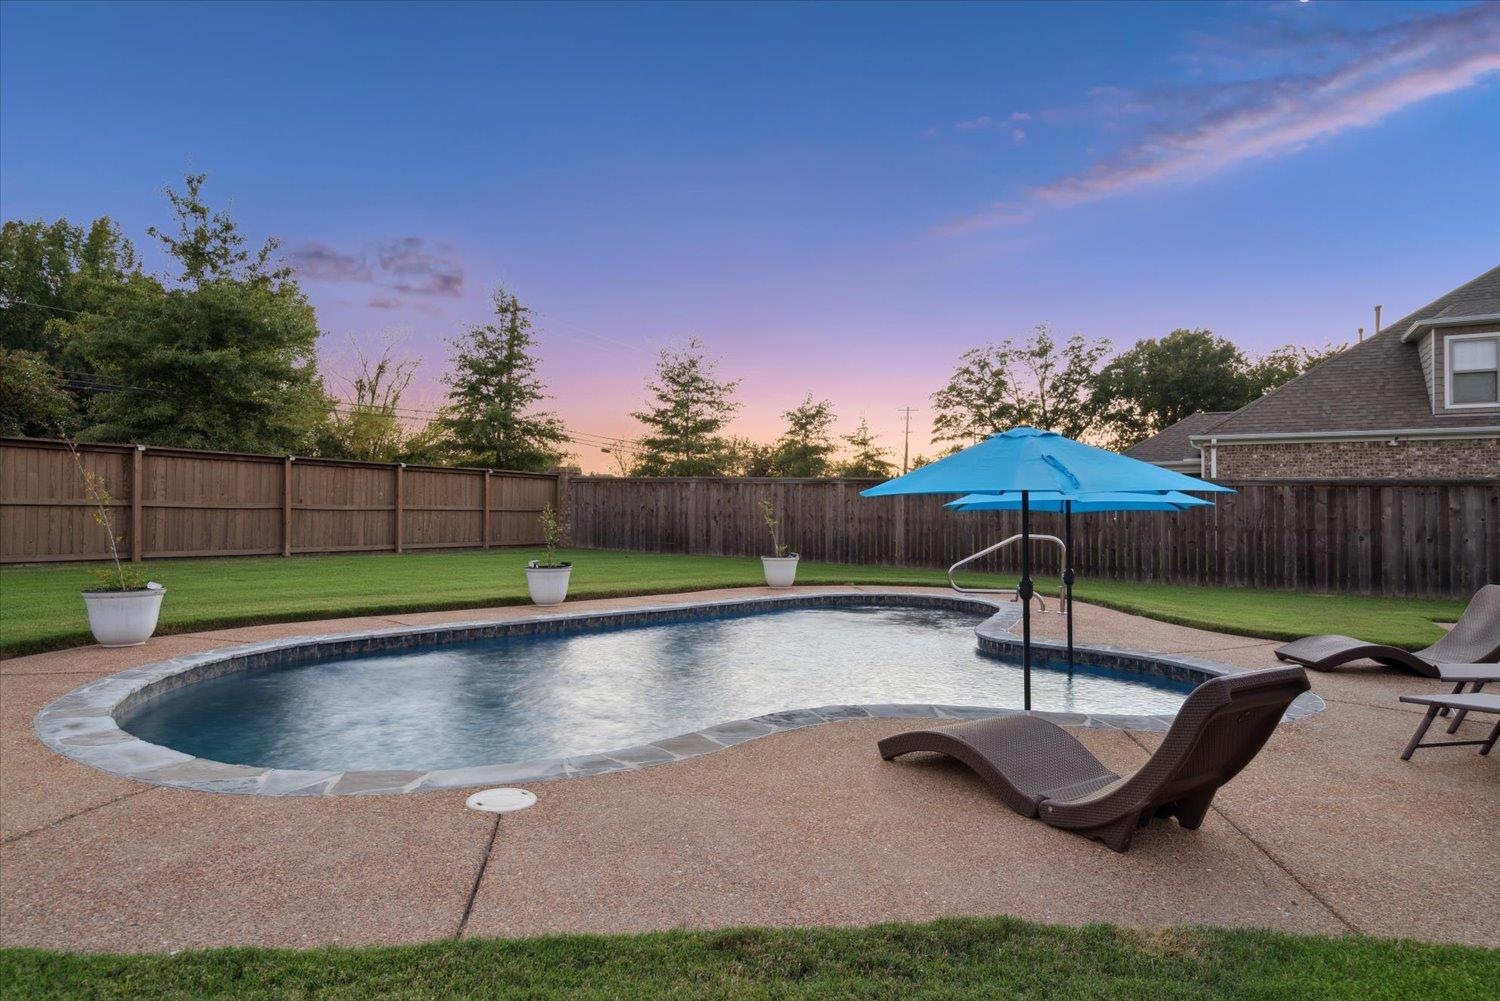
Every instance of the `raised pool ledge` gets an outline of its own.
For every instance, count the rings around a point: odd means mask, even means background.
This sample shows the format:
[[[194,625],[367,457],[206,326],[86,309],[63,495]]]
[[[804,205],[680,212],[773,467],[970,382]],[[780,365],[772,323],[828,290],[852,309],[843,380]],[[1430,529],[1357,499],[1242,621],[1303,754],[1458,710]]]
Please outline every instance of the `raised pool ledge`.
[[[80,686],[42,709],[32,722],[38,738],[52,750],[101,771],[159,785],[205,792],[282,796],[375,795],[554,780],[639,769],[705,754],[768,735],[824,723],[866,718],[980,719],[1021,712],[1014,708],[916,704],[836,705],[780,711],[605,753],[439,770],[321,771],[265,768],[212,761],[143,741],[121,728],[118,722],[146,702],[184,685],[238,671],[275,670],[329,657],[435,646],[511,636],[582,632],[626,626],[803,608],[877,605],[969,611],[989,615],[976,629],[981,653],[1013,660],[1020,654],[1020,641],[1010,630],[1020,619],[1019,605],[942,593],[860,591],[786,594],[658,605],[636,609],[542,614],[523,619],[479,621],[326,635],[297,636],[193,654],[138,667]],[[1087,669],[1144,673],[1192,683],[1245,670],[1215,661],[1104,646],[1075,646],[1075,663]],[[1092,715],[1038,711],[1033,714],[1062,725],[1162,732],[1171,725],[1172,715]],[[1292,704],[1284,719],[1295,720],[1323,710],[1324,702],[1306,692]],[[1052,642],[1033,642],[1033,650],[1047,664],[1063,661],[1066,649]]]

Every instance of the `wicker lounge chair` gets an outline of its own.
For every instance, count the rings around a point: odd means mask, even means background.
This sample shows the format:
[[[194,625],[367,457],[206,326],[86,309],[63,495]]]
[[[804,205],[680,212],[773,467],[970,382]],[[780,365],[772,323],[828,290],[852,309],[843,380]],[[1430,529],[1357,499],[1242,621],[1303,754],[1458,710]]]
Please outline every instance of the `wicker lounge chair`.
[[[1282,668],[1211,679],[1199,685],[1187,698],[1157,751],[1139,771],[1124,779],[1103,766],[1078,741],[1050,721],[1027,715],[1014,715],[897,735],[878,742],[881,756],[887,760],[915,751],[935,752],[955,758],[976,772],[1015,812],[1099,840],[1118,853],[1128,850],[1136,828],[1156,817],[1175,816],[1184,828],[1195,829],[1201,825],[1217,789],[1236,775],[1260,751],[1291,701],[1310,687],[1302,668]]]
[[[1488,755],[1500,736],[1500,720],[1491,730],[1487,738],[1474,740],[1423,742],[1422,738],[1439,714],[1446,710],[1453,710],[1456,718],[1448,733],[1453,733],[1464,714],[1474,712],[1500,715],[1500,695],[1472,693],[1424,696],[1400,696],[1402,702],[1428,706],[1427,711],[1420,725],[1401,755],[1402,760],[1409,760],[1416,749],[1423,747],[1462,746],[1480,745],[1480,755]]]
[[[1274,653],[1280,660],[1299,664],[1317,670],[1329,670],[1355,661],[1368,659],[1393,667],[1402,668],[1430,677],[1438,677],[1437,664],[1442,663],[1486,663],[1500,661],[1500,584],[1487,584],[1477,591],[1454,628],[1432,645],[1414,653],[1391,646],[1368,643],[1342,635],[1322,635],[1302,638],[1279,648]]]

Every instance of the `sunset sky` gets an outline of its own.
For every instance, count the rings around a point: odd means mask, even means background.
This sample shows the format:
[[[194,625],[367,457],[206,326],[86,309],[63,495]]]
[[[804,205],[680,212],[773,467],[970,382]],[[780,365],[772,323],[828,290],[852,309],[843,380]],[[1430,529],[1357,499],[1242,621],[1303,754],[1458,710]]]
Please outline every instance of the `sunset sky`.
[[[962,350],[1047,325],[1126,345],[1180,326],[1207,326],[1249,350],[1350,340],[1380,302],[1390,320],[1500,262],[1500,5],[1312,3],[939,5],[201,6],[2,4],[0,34],[0,206],[6,219],[113,216],[159,268],[143,230],[167,214],[161,189],[200,169],[252,238],[278,237],[320,314],[326,368],[347,374],[351,342],[423,358],[411,407],[437,406],[447,338],[486,318],[488,290],[501,281],[536,310],[545,379],[567,424],[584,437],[639,435],[630,417],[659,349],[698,336],[742,382],[737,432],[770,439],[783,411],[809,393],[834,400],[843,432],[862,415],[899,455],[900,407],[915,406],[913,451],[928,451],[929,394],[943,384]],[[610,468],[596,448],[577,448],[585,469]]]

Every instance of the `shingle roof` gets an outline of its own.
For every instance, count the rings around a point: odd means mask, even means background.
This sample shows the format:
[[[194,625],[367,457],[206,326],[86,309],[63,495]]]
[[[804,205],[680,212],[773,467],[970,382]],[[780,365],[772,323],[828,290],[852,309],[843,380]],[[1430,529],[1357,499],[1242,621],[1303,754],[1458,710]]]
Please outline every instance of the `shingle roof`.
[[[1474,316],[1500,313],[1500,267],[1495,268],[1388,326],[1374,336],[1347,349],[1230,415],[1212,429],[1217,435],[1268,434],[1486,426],[1500,423],[1494,415],[1433,415],[1417,345],[1402,342],[1402,335],[1416,322],[1441,317]]]
[[[1189,435],[1207,432],[1231,412],[1198,412],[1183,419],[1125,450],[1124,454],[1142,461],[1154,463],[1174,462],[1199,459],[1199,454],[1189,441]]]

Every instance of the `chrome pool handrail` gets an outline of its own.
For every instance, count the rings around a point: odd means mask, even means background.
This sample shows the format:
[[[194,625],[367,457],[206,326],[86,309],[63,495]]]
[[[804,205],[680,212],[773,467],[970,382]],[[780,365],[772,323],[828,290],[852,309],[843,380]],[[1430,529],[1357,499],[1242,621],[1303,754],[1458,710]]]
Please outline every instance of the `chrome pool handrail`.
[[[1021,540],[1024,536],[1016,534],[971,555],[957,562],[950,567],[947,573],[951,588],[958,593],[971,594],[1017,594],[1017,588],[966,588],[957,584],[954,578],[955,572],[962,566],[995,552]],[[1050,541],[1056,543],[1063,552],[1063,566],[1067,565],[1067,548],[1063,540],[1055,536],[1031,534],[1029,538],[1033,541]],[[1035,595],[1041,610],[1045,611],[1045,600],[1039,595]]]

